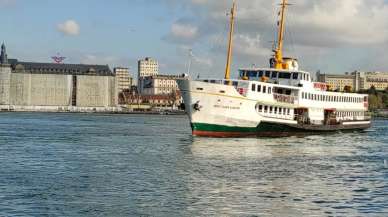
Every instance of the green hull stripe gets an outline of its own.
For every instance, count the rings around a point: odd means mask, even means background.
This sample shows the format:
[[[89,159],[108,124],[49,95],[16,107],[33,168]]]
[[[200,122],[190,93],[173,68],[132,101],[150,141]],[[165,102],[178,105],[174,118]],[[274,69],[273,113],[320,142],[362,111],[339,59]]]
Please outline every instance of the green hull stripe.
[[[228,126],[211,124],[197,123],[193,123],[192,126],[193,131],[199,131],[218,132],[247,132],[245,133],[257,132],[257,128],[243,127],[232,127]]]
[[[235,127],[220,125],[211,124],[199,123],[191,123],[193,131],[197,131],[218,132],[233,132],[250,133],[254,133],[252,132],[258,133],[279,132],[297,132],[306,131],[304,130],[298,129],[290,127],[286,125],[278,124],[272,124],[263,122],[258,125],[258,126],[254,128],[250,127]]]

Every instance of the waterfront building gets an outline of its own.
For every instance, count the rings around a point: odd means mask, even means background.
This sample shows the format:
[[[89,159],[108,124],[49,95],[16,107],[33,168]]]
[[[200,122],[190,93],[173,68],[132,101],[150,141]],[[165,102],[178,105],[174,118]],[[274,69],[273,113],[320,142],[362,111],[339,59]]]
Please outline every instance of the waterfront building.
[[[180,106],[182,102],[182,98],[179,91],[177,91],[176,94],[164,95],[144,95],[132,94],[128,92],[126,92],[120,93],[119,102],[120,105],[126,105],[131,108],[134,109],[143,109],[168,108],[175,109],[179,107]]]
[[[145,77],[141,78],[141,82],[143,85],[142,94],[149,95],[168,95],[174,93],[179,90],[177,82],[176,83],[177,79],[181,79],[185,78],[183,76],[171,75],[157,75],[153,76]]]
[[[129,72],[129,68],[117,67],[115,68],[114,69],[114,73],[116,77],[118,89],[118,93],[119,92],[129,91],[131,87],[133,84],[133,79],[130,75]]]
[[[64,64],[48,63],[24,62],[14,59],[8,59],[6,52],[5,45],[3,44],[0,59],[0,105],[1,109],[10,110],[14,108],[19,108],[29,110],[36,108],[52,110],[67,110],[71,107],[77,107],[81,108],[90,107],[96,108],[103,107],[115,107],[117,104],[117,89],[115,76],[107,65]]]
[[[159,66],[158,61],[149,57],[145,57],[147,58],[138,61],[138,84],[139,92],[142,93],[144,83],[143,85],[142,81],[144,77],[154,76],[159,74]]]
[[[318,73],[317,76],[318,82],[327,83],[325,84],[329,85],[329,89],[334,91],[335,90],[342,92],[345,90],[345,87],[349,87],[352,91],[357,91],[357,88],[354,88],[357,86],[356,83],[355,75],[349,74],[322,74]]]
[[[318,74],[318,81],[321,82],[327,83],[332,90],[344,91],[345,87],[348,86],[351,90],[356,92],[362,90],[367,90],[374,86],[378,90],[384,90],[388,88],[388,73],[384,72],[360,72],[356,71],[351,73],[341,74]]]

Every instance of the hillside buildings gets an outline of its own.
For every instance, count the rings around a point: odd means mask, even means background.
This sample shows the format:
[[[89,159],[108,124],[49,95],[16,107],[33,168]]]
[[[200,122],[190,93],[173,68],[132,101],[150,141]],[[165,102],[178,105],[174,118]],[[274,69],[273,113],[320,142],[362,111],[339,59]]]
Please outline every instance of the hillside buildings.
[[[129,68],[117,67],[115,68],[114,69],[114,73],[116,77],[118,89],[119,94],[121,92],[129,91],[131,88],[133,84],[133,79],[130,75],[129,72]]]
[[[117,106],[117,90],[115,74],[111,71],[107,65],[62,64],[27,62],[22,62],[16,59],[8,59],[5,46],[3,43],[0,58],[0,108],[4,110],[35,110],[39,109],[56,111],[61,110],[70,110],[73,108],[92,108],[96,110],[99,108],[110,108]]]
[[[388,88],[388,73],[384,72],[357,72],[344,74],[343,75],[337,74],[322,74],[318,73],[317,78],[319,82],[323,82],[328,84],[332,90],[344,91],[346,86],[350,87],[351,90],[356,92],[362,90],[367,90],[374,86],[378,90],[384,90]]]

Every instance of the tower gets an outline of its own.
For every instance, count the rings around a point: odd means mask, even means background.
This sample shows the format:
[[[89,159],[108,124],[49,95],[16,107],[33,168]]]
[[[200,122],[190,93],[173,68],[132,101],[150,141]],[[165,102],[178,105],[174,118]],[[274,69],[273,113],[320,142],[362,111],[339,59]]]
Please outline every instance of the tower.
[[[3,65],[4,64],[8,64],[8,59],[6,49],[4,42],[1,47],[0,63]]]
[[[11,71],[11,67],[8,63],[8,59],[5,46],[3,42],[1,47],[0,62],[0,106],[3,105],[9,106],[10,102],[10,89]]]

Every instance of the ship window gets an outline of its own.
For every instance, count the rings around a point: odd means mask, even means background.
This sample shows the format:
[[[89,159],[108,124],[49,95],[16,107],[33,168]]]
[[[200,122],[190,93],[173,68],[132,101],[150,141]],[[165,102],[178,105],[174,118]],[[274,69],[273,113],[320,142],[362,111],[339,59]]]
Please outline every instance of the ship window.
[[[275,71],[273,72],[272,73],[271,78],[277,78],[278,74],[279,73]]]
[[[258,73],[257,71],[248,71],[248,77],[251,78],[256,78]]]
[[[268,87],[268,94],[271,94],[272,92],[272,88],[270,87]]]
[[[265,74],[266,77],[270,77],[271,73],[271,71],[266,71]]]
[[[287,115],[290,115],[290,109],[287,109]]]
[[[263,71],[259,71],[259,77],[263,77],[264,72]]]
[[[294,80],[297,80],[298,78],[298,73],[293,73],[292,77],[293,77]]]
[[[252,91],[256,91],[256,84],[252,84]]]
[[[259,111],[262,112],[263,110],[263,105],[259,105]]]
[[[286,110],[288,109],[284,108],[283,109],[283,115],[286,115]]]
[[[258,85],[257,88],[257,92],[261,92],[261,85]]]
[[[266,93],[266,86],[263,86],[263,93]]]
[[[283,111],[282,110],[284,109],[280,108],[279,109],[279,114],[281,115]]]
[[[240,74],[240,78],[246,77],[245,76],[245,71],[242,71],[241,69]]]
[[[280,72],[279,75],[279,79],[290,79],[291,78],[291,74],[286,72]]]
[[[238,86],[238,82],[237,81],[233,81],[233,86]]]
[[[269,113],[272,114],[273,112],[273,107],[271,105],[269,108]]]
[[[264,112],[267,113],[268,113],[268,106],[265,106],[264,108]]]

